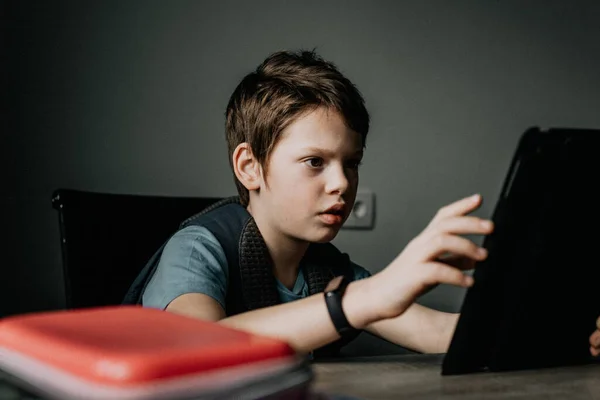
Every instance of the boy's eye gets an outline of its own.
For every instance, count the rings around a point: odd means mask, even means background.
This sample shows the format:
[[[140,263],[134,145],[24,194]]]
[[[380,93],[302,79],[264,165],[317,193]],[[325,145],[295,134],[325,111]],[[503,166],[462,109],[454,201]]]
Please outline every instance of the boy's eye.
[[[323,159],[315,157],[314,157],[306,160],[305,162],[309,167],[314,168],[318,168],[322,166],[323,164]]]

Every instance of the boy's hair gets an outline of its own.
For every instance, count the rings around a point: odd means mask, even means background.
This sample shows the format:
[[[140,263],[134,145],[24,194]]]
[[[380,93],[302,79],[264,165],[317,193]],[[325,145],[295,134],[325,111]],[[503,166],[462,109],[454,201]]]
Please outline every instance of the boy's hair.
[[[271,152],[281,136],[282,131],[297,118],[322,106],[340,112],[348,127],[361,135],[363,147],[365,147],[370,120],[362,95],[351,81],[344,76],[333,63],[326,61],[313,51],[302,50],[297,52],[283,51],[275,52],[266,58],[255,71],[245,76],[231,95],[226,111],[226,136],[228,147],[229,161],[233,169],[233,152],[240,143],[247,142],[253,154],[265,171]],[[249,192],[233,173],[241,203],[247,206],[249,199]]]

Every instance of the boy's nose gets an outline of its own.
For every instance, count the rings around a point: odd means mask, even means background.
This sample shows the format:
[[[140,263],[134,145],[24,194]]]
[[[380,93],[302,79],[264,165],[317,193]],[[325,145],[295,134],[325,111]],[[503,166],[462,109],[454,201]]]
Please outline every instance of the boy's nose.
[[[332,168],[327,178],[326,187],[326,193],[337,193],[344,194],[348,188],[349,184],[349,180],[345,173],[344,168]]]

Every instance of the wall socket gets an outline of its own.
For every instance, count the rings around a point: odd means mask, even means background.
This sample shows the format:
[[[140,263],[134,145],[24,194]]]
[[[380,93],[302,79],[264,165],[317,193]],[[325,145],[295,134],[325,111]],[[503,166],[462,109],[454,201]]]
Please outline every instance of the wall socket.
[[[367,189],[368,190],[362,190],[357,193],[354,206],[349,216],[341,229],[373,229],[375,213],[375,196],[373,192]]]

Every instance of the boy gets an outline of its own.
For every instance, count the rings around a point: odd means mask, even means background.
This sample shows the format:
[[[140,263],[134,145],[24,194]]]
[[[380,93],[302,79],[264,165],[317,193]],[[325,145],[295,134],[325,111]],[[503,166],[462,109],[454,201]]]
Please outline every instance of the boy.
[[[433,310],[414,303],[417,297],[433,286],[441,283],[469,287],[473,279],[461,272],[487,256],[486,251],[460,235],[492,233],[492,222],[468,215],[480,205],[481,197],[474,196],[460,200],[441,209],[423,232],[410,242],[403,252],[382,271],[372,276],[367,270],[349,261],[330,244],[353,208],[358,182],[358,168],[362,158],[369,126],[369,116],[360,93],[335,67],[312,52],[295,52],[278,52],[271,55],[253,72],[244,78],[231,96],[226,113],[226,132],[230,161],[239,195],[239,204],[225,204],[196,218],[176,233],[156,255],[154,263],[134,292],[143,305],[225,324],[232,327],[279,338],[288,342],[299,352],[308,352],[325,347],[333,342],[343,345],[363,329],[417,352],[440,353],[447,350],[458,315]],[[597,355],[600,331],[589,338]]]

